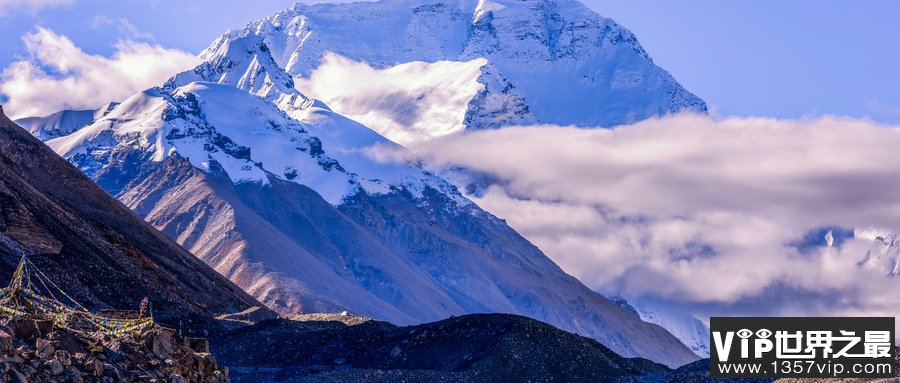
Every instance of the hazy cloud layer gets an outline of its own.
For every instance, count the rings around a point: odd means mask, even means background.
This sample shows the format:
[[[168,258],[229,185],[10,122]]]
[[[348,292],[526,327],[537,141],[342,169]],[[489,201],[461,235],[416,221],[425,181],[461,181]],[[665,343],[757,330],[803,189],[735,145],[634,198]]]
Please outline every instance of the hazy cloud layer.
[[[900,313],[899,281],[885,275],[898,253],[871,235],[839,242],[839,246],[826,248],[823,227],[866,228],[875,226],[891,229],[900,228],[900,128],[856,120],[829,118],[806,121],[784,121],[752,118],[715,121],[710,117],[685,115],[651,120],[610,130],[557,127],[517,127],[445,137],[413,148],[419,157],[434,166],[463,166],[501,179],[476,200],[484,208],[505,219],[564,268],[591,287],[609,293],[621,293],[627,297],[672,302],[695,309],[699,315],[738,309],[755,313]],[[870,251],[882,258],[869,260],[865,268],[859,265]]]
[[[29,57],[24,60],[16,61],[0,73],[0,94],[5,100],[4,110],[15,117],[44,115],[63,109],[82,109],[95,108],[111,101],[120,101],[140,90],[162,84],[167,78],[180,71],[188,69],[199,63],[199,59],[187,52],[129,40],[118,42],[114,53],[109,57],[88,54],[76,46],[70,39],[45,28],[38,28],[36,32],[22,36]]]

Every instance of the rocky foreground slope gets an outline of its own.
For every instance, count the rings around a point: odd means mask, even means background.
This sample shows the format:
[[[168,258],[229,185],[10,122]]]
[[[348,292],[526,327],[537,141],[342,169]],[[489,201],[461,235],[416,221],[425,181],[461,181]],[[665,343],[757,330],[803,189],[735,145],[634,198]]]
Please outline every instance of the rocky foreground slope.
[[[214,357],[204,350],[193,350],[185,340],[177,341],[172,333],[155,326],[138,333],[115,337],[95,335],[54,327],[51,321],[36,319],[12,318],[3,314],[0,318],[0,382],[47,382],[110,382],[229,383],[227,370],[218,366]]]

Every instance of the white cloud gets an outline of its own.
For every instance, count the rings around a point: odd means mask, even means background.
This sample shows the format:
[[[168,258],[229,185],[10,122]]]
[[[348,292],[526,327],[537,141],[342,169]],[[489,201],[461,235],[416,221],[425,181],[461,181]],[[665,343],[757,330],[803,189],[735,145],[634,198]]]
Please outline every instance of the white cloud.
[[[401,144],[408,144],[460,131],[464,128],[463,124],[468,103],[485,86],[477,81],[481,73],[481,68],[488,62],[480,57],[466,62],[451,61],[403,63],[383,69],[374,68],[365,62],[355,61],[329,52],[308,78],[296,77],[297,88],[310,97],[321,100],[334,110],[369,127],[385,137]]]
[[[74,1],[71,0],[0,0],[0,17],[7,16],[14,11],[23,10],[29,12],[36,12],[41,9],[70,4]]]
[[[175,73],[191,68],[199,63],[199,59],[187,52],[128,40],[117,42],[115,51],[110,57],[88,54],[76,46],[70,39],[45,28],[38,28],[36,32],[25,35],[22,39],[30,58],[14,62],[0,73],[0,95],[7,99],[4,109],[13,117],[19,117],[48,114],[63,109],[95,108],[111,101],[120,101],[140,90],[159,85]]]
[[[153,40],[155,36],[151,33],[141,31],[133,24],[128,20],[124,18],[113,18],[103,15],[96,15],[91,22],[91,27],[94,29],[98,29],[105,26],[113,26],[126,37],[130,39],[147,40]]]
[[[879,248],[872,239],[850,239],[836,247],[827,248],[820,232],[812,237],[818,247],[799,249],[796,243],[817,228],[836,226],[852,229],[876,226],[900,230],[900,127],[884,126],[865,121],[826,117],[804,121],[735,118],[718,121],[708,117],[685,115],[650,120],[610,130],[547,126],[509,128],[450,136],[423,144],[412,149],[431,166],[461,166],[499,178],[477,202],[486,209],[502,217],[562,266],[592,288],[633,298],[675,302],[702,315],[739,310],[753,313],[900,314],[900,279],[887,277],[882,269],[858,266],[870,248]]]

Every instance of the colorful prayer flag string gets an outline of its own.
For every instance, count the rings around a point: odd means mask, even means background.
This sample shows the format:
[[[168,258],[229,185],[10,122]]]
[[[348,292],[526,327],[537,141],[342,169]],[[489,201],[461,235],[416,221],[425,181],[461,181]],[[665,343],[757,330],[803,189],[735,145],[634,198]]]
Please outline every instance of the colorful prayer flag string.
[[[0,288],[0,311],[16,316],[26,316],[32,314],[38,314],[50,318],[55,326],[67,328],[71,320],[82,320],[93,326],[97,332],[108,335],[117,336],[140,331],[154,324],[149,299],[145,297],[141,302],[139,315],[137,319],[106,318],[92,313],[53,282],[29,260],[23,256],[7,288]],[[42,296],[31,281],[33,275],[51,297]],[[52,291],[55,290],[73,304],[74,308],[60,301]]]

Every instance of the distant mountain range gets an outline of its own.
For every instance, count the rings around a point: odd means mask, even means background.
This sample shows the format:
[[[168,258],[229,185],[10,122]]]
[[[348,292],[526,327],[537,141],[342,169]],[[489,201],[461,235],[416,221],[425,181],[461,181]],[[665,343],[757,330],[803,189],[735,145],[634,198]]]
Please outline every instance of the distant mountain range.
[[[65,111],[46,117],[21,120],[26,127],[126,206],[269,307],[283,314],[349,311],[398,324],[421,323],[469,313],[494,312],[520,314],[596,339],[623,357],[644,357],[675,367],[698,357],[662,327],[647,323],[594,292],[566,273],[505,223],[466,199],[451,183],[412,163],[383,163],[370,155],[373,148],[404,149],[392,141],[411,142],[454,132],[524,123],[547,123],[607,126],[680,111],[705,111],[705,104],[680,86],[668,73],[654,65],[630,32],[571,0],[428,3],[388,0],[379,3],[298,6],[219,37],[201,56],[206,62],[155,87],[95,111]],[[296,88],[328,89],[328,78],[316,70],[333,70],[356,79],[357,69],[375,76],[358,78],[379,85],[362,90],[348,87],[346,95],[316,100]]]

